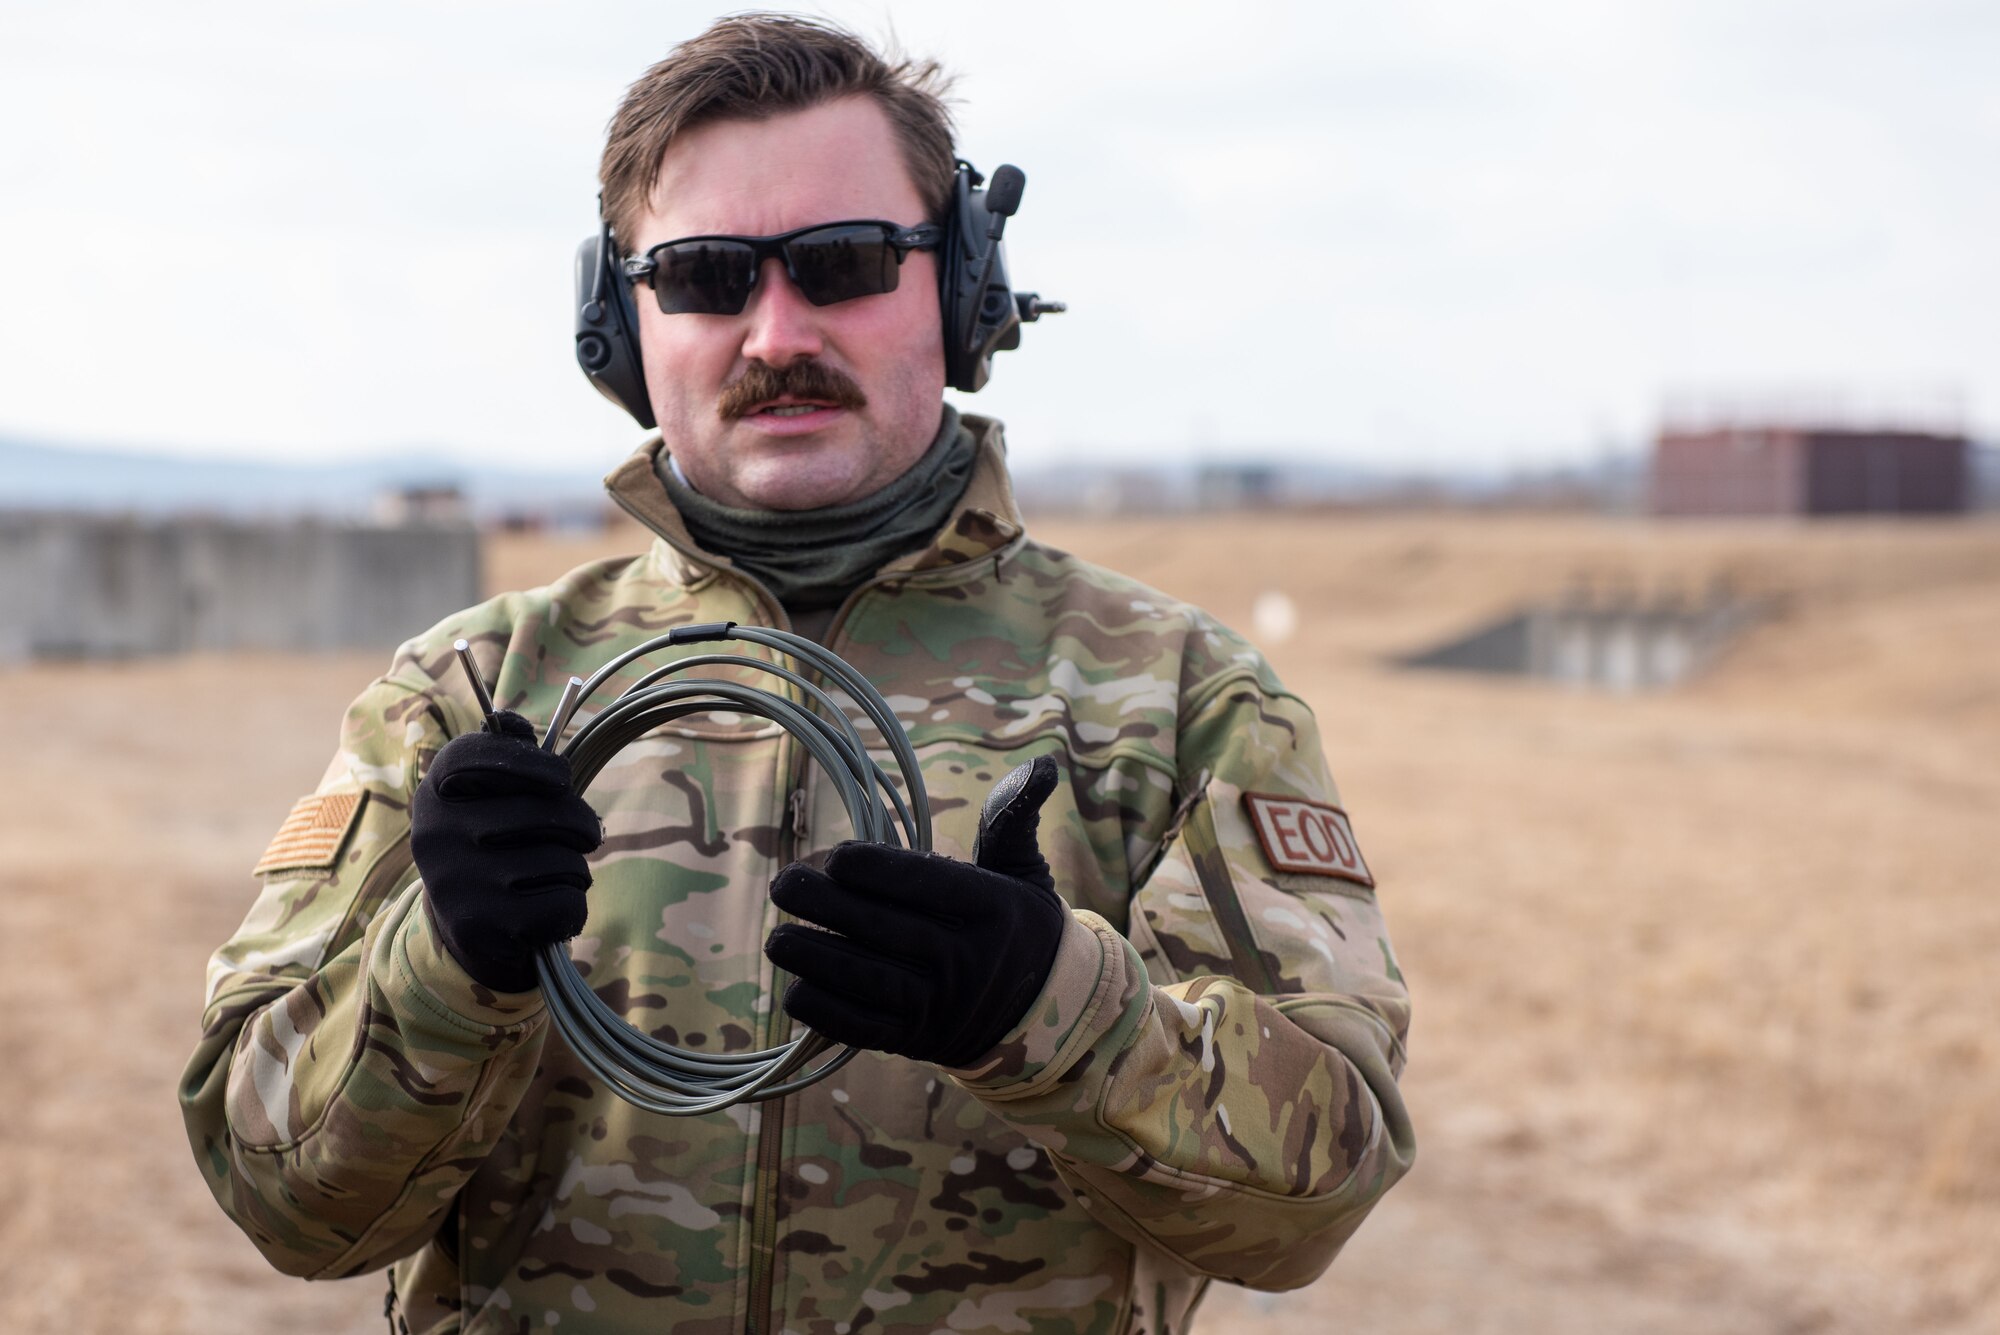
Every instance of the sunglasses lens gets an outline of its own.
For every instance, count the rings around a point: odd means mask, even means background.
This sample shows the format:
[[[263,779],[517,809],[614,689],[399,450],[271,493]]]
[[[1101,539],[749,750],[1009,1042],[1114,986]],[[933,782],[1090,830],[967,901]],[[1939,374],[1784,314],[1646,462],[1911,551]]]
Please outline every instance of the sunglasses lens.
[[[657,265],[652,282],[662,313],[737,314],[743,309],[756,276],[757,260],[754,250],[746,244],[725,240],[700,240],[666,245],[652,253]]]
[[[788,257],[799,288],[808,301],[822,306],[863,296],[883,294],[897,289],[900,259],[883,226],[868,224],[836,224],[801,234],[787,242]]]

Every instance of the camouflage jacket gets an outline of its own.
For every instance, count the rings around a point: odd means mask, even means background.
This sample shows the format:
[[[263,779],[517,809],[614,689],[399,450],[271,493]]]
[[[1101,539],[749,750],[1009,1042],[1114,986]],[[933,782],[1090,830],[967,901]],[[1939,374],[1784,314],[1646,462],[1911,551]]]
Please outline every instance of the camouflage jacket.
[[[337,756],[259,864],[263,892],[209,969],[204,1031],[180,1090],[192,1147],[215,1198],[279,1270],[308,1277],[349,1276],[391,1263],[402,1316],[412,1331],[723,1332],[1182,1332],[1209,1277],[1275,1290],[1311,1282],[1412,1158],[1412,1134],[1398,1091],[1408,1003],[1367,872],[1340,814],[1310,713],[1248,644],[1194,608],[1026,538],[1010,494],[997,425],[968,417],[982,445],[969,491],[930,547],[890,563],[845,602],[824,639],[876,683],[908,728],[928,786],[939,852],[966,858],[991,783],[1026,758],[1052,752],[1067,776],[1043,812],[1040,839],[1073,915],[1045,992],[984,1062],[954,1072],[871,1052],[802,1093],[701,1118],[665,1118],[634,1110],[588,1078],[549,1026],[540,993],[492,994],[463,974],[430,932],[408,857],[408,804],[431,755],[480,717],[450,644],[468,637],[499,704],[546,720],[566,679],[680,623],[785,623],[766,591],[692,543],[640,451],[607,479],[615,497],[660,536],[647,554],[586,565],[549,586],[471,608],[407,644],[346,716]],[[595,860],[590,924],[571,949],[594,989],[643,1029],[682,1046],[715,1051],[767,1047],[791,1032],[760,944],[779,918],[764,890],[780,865],[848,836],[841,807],[795,741],[759,720],[710,714],[683,720],[625,750],[588,789],[609,836]]]

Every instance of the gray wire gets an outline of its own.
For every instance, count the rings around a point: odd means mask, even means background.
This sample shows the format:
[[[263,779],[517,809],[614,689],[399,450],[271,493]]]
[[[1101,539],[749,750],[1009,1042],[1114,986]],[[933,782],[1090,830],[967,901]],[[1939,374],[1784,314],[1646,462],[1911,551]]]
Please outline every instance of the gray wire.
[[[831,692],[797,671],[747,655],[709,653],[686,656],[647,672],[583,723],[559,753],[569,760],[575,789],[581,793],[623,748],[666,723],[693,714],[725,709],[773,721],[799,741],[832,782],[857,839],[929,851],[932,839],[928,800],[913,747],[886,700],[855,668],[812,640],[774,628],[708,623],[677,628],[612,658],[587,679],[569,679],[541,744],[552,751],[578,709],[628,665],[659,651],[691,644],[733,640],[761,646],[793,661],[848,696],[885,741],[902,782],[902,792],[869,753],[854,723]],[[670,1116],[696,1115],[792,1093],[832,1074],[857,1054],[808,1029],[784,1044],[750,1053],[718,1054],[686,1050],[653,1038],[631,1025],[589,986],[562,942],[543,947],[535,964],[553,1025],[586,1068],[614,1092],[639,1108]],[[711,677],[675,679],[688,669],[713,666],[755,670],[799,688],[806,705],[762,687]],[[491,706],[461,641],[459,655],[484,709]]]

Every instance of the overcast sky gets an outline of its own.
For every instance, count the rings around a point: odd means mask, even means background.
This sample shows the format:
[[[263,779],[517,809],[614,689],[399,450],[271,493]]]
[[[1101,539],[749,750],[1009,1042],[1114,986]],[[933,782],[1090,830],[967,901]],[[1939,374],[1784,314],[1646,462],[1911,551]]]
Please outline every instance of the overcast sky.
[[[1005,418],[1017,459],[1277,454],[1418,467],[1549,463],[1643,441],[1668,392],[1827,392],[1951,404],[1989,436],[2000,423],[2000,7],[1989,0],[1561,0],[1175,4],[881,4],[806,6],[945,61],[959,73],[961,151],[984,168],[1015,161],[1030,181],[1008,242],[1016,282],[1071,302],[1071,314],[1034,325],[969,406]],[[595,164],[603,127],[626,82],[719,11],[685,3],[0,3],[0,435],[299,460],[422,449],[533,466],[607,467],[639,433],[582,381],[570,353],[569,258],[594,221]]]

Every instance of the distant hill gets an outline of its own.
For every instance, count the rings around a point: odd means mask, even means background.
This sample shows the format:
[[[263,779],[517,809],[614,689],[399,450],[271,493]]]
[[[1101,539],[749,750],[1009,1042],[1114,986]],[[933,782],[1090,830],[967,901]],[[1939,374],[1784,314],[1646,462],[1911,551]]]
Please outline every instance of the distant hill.
[[[561,472],[476,467],[417,447],[404,454],[328,464],[289,464],[0,438],[0,510],[45,509],[154,515],[200,513],[238,517],[312,514],[333,517],[367,517],[386,493],[456,488],[475,517],[487,521],[520,514],[559,524],[592,520],[607,504],[597,473],[587,466]],[[1015,488],[1030,513],[1097,512],[1170,512],[1277,504],[1384,503],[1476,504],[1552,483],[1592,495],[1620,489],[1603,465],[1529,476],[1463,471],[1438,476],[1301,459],[1205,460],[1145,463],[1094,462],[1088,458],[1015,467]],[[1611,469],[1628,473],[1637,461],[1620,458]]]
[[[595,519],[607,504],[596,469],[586,464],[564,471],[483,468],[415,447],[404,454],[329,464],[289,464],[0,438],[0,509],[64,509],[98,513],[367,516],[383,494],[414,488],[456,488],[476,518],[489,521],[519,514],[563,525]],[[1642,510],[1647,457],[1635,449],[1569,465],[1534,469],[1474,468],[1427,472],[1286,458],[1127,463],[1075,457],[1063,463],[1016,465],[1015,491],[1030,514],[1135,512],[1160,513],[1270,505],[1548,506],[1625,513]],[[1972,460],[1976,508],[2000,509],[2000,446],[1975,444]]]
[[[291,464],[145,452],[107,447],[82,447],[0,438],[0,509],[52,509],[152,514],[203,513],[238,516],[288,514],[359,516],[369,513],[381,495],[410,488],[456,487],[477,517],[490,518],[521,511],[555,518],[598,510],[606,502],[597,475],[586,467],[560,473],[477,467],[415,449],[406,455],[328,464]]]
[[[1452,469],[1403,469],[1273,455],[1147,463],[1114,463],[1075,459],[1056,465],[1028,465],[1015,468],[1014,489],[1024,510],[1032,514],[1178,513],[1187,511],[1340,506],[1495,507],[1515,506],[1628,512],[1637,509],[1645,474],[1645,456],[1630,452],[1610,454],[1578,464],[1527,469],[1469,466]]]

